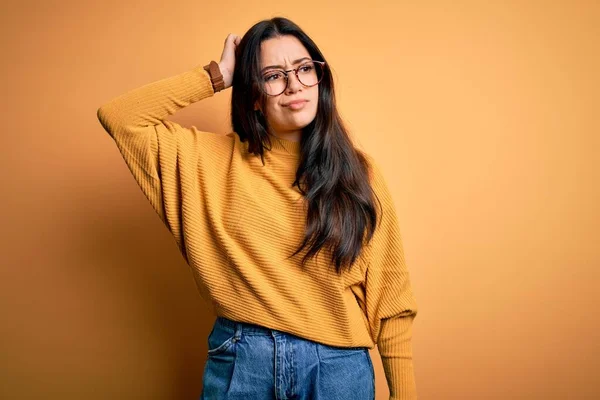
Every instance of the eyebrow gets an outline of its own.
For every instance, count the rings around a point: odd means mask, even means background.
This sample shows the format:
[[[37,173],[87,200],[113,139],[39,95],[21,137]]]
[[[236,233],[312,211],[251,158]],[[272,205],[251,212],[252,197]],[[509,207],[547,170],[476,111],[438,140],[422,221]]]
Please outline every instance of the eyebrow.
[[[284,66],[278,65],[273,65],[265,67],[260,71],[263,72],[268,69],[275,68],[285,69],[284,68]],[[302,61],[306,60],[310,60],[312,59],[308,57],[304,57],[294,61],[292,64],[293,65],[300,63]]]

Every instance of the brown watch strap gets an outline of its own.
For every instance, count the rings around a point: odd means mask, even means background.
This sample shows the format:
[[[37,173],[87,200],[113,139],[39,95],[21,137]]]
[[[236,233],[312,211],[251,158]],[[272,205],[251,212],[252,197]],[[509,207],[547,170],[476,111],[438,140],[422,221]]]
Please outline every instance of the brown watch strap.
[[[203,67],[211,76],[211,81],[213,86],[214,92],[222,91],[225,87],[224,81],[218,63],[213,60],[207,65]]]

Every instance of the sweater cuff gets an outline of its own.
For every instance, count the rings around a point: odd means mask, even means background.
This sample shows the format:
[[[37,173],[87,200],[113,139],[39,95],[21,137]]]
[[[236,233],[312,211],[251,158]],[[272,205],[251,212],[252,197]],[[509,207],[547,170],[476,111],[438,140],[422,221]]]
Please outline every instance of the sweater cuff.
[[[198,101],[204,98],[212,96],[216,93],[213,85],[211,79],[210,73],[204,69],[204,66],[200,64],[195,67],[190,71],[196,75],[196,87],[198,91],[192,98],[193,102]]]

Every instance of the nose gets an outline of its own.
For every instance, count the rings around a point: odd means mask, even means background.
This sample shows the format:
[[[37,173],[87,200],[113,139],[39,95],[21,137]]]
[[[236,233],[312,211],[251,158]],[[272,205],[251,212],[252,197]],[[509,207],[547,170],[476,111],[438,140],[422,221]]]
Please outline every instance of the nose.
[[[288,74],[287,78],[288,80],[288,84],[286,89],[286,93],[294,93],[296,92],[303,87],[302,83],[298,80],[298,78],[295,73],[292,71]]]

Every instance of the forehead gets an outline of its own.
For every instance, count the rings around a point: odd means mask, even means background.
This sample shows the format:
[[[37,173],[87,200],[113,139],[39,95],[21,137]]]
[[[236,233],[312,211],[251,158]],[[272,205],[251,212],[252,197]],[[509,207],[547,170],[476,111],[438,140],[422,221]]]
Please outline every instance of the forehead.
[[[302,43],[295,36],[289,35],[272,38],[266,40],[261,43],[261,67],[264,67],[272,65],[290,65],[295,60],[305,57],[310,57],[309,53]]]

